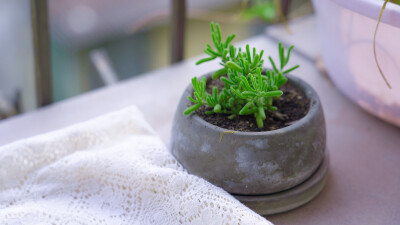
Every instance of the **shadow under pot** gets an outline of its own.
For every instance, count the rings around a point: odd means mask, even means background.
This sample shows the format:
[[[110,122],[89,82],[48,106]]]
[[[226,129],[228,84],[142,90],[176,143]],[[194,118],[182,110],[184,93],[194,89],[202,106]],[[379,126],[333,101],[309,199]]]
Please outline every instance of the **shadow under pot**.
[[[327,165],[321,166],[323,161],[327,164],[328,158],[324,160],[326,143],[326,130],[322,107],[319,99],[312,87],[299,78],[287,76],[289,84],[303,91],[305,96],[309,99],[309,109],[305,116],[288,126],[271,131],[251,132],[232,131],[214,125],[204,120],[195,112],[187,116],[183,115],[183,111],[192,104],[187,97],[193,94],[192,84],[188,86],[181,97],[174,119],[170,144],[170,151],[176,158],[190,173],[201,177],[232,194],[248,206],[261,214],[271,214],[289,210],[309,201],[321,191],[326,179]],[[269,208],[274,206],[271,201],[277,203],[276,208]],[[211,73],[204,76],[210,79]],[[322,173],[317,170],[324,167]],[[253,203],[252,207],[245,203]]]

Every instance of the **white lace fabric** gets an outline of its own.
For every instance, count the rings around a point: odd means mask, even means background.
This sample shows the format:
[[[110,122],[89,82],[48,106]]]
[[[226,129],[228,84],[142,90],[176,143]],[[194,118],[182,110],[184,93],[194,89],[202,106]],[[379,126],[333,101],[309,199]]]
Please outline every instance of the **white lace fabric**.
[[[226,192],[202,179],[187,173],[168,151],[164,145],[145,121],[135,106],[123,110],[108,114],[68,128],[13,143],[0,148],[0,224],[154,224],[160,225],[177,224],[272,224],[243,205]]]

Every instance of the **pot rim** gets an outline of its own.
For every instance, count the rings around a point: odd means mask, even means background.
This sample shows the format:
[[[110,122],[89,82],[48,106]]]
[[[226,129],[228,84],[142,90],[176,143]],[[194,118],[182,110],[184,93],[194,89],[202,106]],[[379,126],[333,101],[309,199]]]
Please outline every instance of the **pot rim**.
[[[228,134],[236,136],[236,135],[245,136],[267,136],[279,134],[288,132],[302,127],[318,113],[321,106],[321,103],[317,94],[315,90],[306,82],[300,78],[290,75],[286,75],[289,81],[293,83],[294,85],[299,87],[303,90],[305,94],[310,100],[310,106],[309,110],[305,116],[298,120],[294,123],[288,126],[274,130],[270,131],[248,132],[231,130],[214,125],[208,122],[201,118],[198,114],[194,112],[188,115],[193,120],[207,128],[221,132],[234,131],[234,132]],[[193,87],[189,84],[184,93],[193,93]],[[210,77],[212,73],[209,73],[201,77]],[[186,102],[191,102],[187,99],[186,97]]]
[[[353,1],[345,0],[330,0],[343,7],[362,15],[370,18],[376,20],[378,19],[381,8],[383,5],[384,1],[370,0],[351,0]],[[393,3],[389,2],[386,7],[381,19],[381,22],[397,27],[400,27],[400,6]],[[317,0],[315,1],[321,1]]]

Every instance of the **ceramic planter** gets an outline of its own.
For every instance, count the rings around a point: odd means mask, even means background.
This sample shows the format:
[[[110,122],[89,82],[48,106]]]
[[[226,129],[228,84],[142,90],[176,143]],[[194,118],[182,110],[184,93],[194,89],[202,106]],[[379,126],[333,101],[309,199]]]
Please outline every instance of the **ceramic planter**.
[[[316,93],[310,86],[300,79],[292,76],[288,76],[290,83],[302,89],[310,100],[310,108],[307,115],[290,126],[272,131],[260,132],[238,132],[232,133],[225,129],[206,122],[195,113],[185,117],[182,112],[192,103],[186,98],[193,93],[192,85],[188,86],[182,96],[175,115],[170,143],[170,150],[179,162],[191,173],[201,177],[235,195],[265,195],[292,189],[307,180],[316,172],[324,158],[326,145],[326,134],[324,117],[320,101]]]
[[[373,50],[373,42],[374,32],[379,14],[384,1],[370,0],[313,0],[313,4],[316,12],[316,16],[322,44],[322,57],[325,68],[331,79],[335,84],[343,93],[357,104],[367,111],[380,118],[395,125],[400,126],[400,66],[400,45],[398,41],[400,34],[400,6],[389,2],[383,14],[376,39],[376,50],[379,63],[387,79],[392,86],[392,90],[388,88],[382,78],[374,59]]]

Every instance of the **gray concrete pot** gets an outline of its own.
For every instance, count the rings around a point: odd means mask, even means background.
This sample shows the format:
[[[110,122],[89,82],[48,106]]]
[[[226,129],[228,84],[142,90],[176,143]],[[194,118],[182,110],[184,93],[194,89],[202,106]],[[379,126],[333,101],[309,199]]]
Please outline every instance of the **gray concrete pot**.
[[[229,130],[208,123],[194,113],[185,117],[182,112],[192,103],[186,98],[193,93],[192,85],[188,86],[182,96],[175,115],[170,142],[170,150],[179,162],[191,173],[201,177],[233,194],[246,195],[261,195],[279,192],[295,187],[311,176],[321,164],[324,156],[326,145],[326,132],[323,112],[319,98],[313,88],[299,78],[288,76],[289,82],[302,89],[310,100],[310,109],[307,115],[290,126],[273,131],[261,132],[246,132],[224,133]],[[221,141],[220,134],[224,134]],[[211,73],[206,75],[211,76]]]

